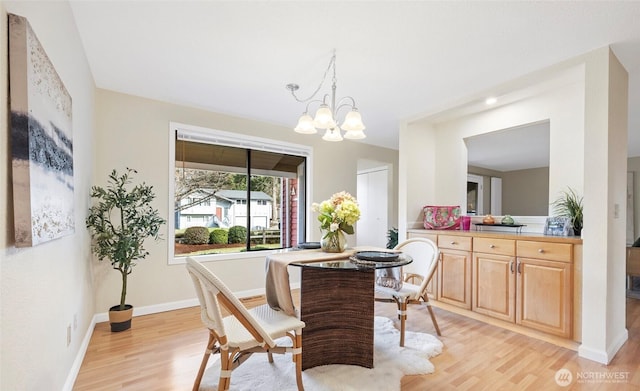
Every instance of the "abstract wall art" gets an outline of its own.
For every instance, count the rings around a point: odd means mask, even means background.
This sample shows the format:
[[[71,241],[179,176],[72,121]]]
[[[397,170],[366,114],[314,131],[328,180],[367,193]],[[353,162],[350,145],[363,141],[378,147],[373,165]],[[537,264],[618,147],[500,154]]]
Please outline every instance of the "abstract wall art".
[[[12,165],[15,244],[17,248],[33,246],[74,233],[74,196],[72,128],[72,101],[70,96],[26,18],[9,13],[9,85]]]
[[[634,188],[634,172],[627,172],[627,192],[626,215],[626,242],[627,246],[631,246],[636,239],[635,231],[634,229],[635,225]]]

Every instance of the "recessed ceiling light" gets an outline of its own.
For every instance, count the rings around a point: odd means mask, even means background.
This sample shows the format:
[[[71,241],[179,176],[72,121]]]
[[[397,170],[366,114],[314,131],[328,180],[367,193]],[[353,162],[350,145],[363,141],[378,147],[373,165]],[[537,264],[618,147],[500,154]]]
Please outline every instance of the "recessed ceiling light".
[[[497,98],[493,97],[490,97],[486,99],[485,102],[487,105],[491,105],[496,103],[497,102]]]

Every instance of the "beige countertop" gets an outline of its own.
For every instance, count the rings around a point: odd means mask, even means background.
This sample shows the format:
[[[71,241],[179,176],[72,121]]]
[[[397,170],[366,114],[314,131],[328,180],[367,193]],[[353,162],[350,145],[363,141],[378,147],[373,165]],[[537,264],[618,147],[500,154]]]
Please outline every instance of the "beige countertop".
[[[436,235],[443,235],[464,236],[493,238],[506,239],[529,240],[552,242],[578,244],[582,244],[582,240],[580,237],[572,236],[553,236],[535,233],[525,232],[520,233],[504,231],[499,232],[495,231],[477,231],[472,229],[468,231],[454,230],[433,230],[421,229],[408,229],[407,232],[420,233]]]

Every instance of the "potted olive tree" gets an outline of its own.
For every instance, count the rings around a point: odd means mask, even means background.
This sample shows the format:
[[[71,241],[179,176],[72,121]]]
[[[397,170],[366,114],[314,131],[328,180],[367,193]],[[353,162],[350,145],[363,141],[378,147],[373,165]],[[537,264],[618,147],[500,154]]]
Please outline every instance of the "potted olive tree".
[[[132,305],[126,304],[127,278],[132,271],[136,260],[143,259],[149,254],[143,246],[145,239],[151,237],[159,241],[159,227],[166,222],[150,204],[155,197],[152,187],[143,183],[131,187],[131,178],[137,171],[127,168],[125,173],[120,175],[114,170],[110,173],[107,187],[93,186],[90,195],[95,201],[94,205],[90,207],[86,223],[93,239],[92,250],[99,260],[109,259],[113,269],[119,271],[121,275],[122,285],[119,305],[115,305],[109,309],[109,317],[112,331],[123,331],[130,328],[133,309]]]

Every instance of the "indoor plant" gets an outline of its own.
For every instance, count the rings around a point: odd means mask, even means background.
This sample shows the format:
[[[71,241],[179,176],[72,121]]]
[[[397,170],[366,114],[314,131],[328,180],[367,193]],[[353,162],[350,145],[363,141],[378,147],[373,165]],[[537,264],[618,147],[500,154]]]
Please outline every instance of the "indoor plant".
[[[398,229],[394,227],[393,227],[387,231],[387,242],[386,247],[387,249],[391,249],[395,248],[398,243]]]
[[[109,314],[112,331],[122,331],[130,328],[133,306],[126,304],[127,278],[136,264],[135,260],[144,258],[149,254],[143,246],[145,239],[151,237],[158,241],[160,226],[166,222],[150,204],[155,197],[152,186],[148,186],[144,183],[130,187],[132,173],[137,173],[134,169],[127,168],[125,173],[120,175],[114,170],[110,173],[107,187],[93,186],[90,195],[96,202],[89,210],[89,214],[86,220],[86,225],[89,229],[93,240],[92,250],[99,260],[109,259],[113,268],[121,273],[122,283],[120,304],[110,308]]]
[[[568,188],[568,190],[563,191],[561,196],[556,199],[552,204],[555,213],[559,216],[569,218],[572,224],[574,231],[574,235],[580,236],[583,226],[583,197],[578,195],[572,188]]]
[[[360,210],[356,200],[353,196],[343,191],[338,193],[333,194],[331,198],[320,203],[312,203],[312,210],[319,213],[318,218],[322,232],[321,249],[326,252],[343,252],[346,245],[345,233],[350,234],[354,234],[354,229],[353,225],[359,220],[360,214]]]

